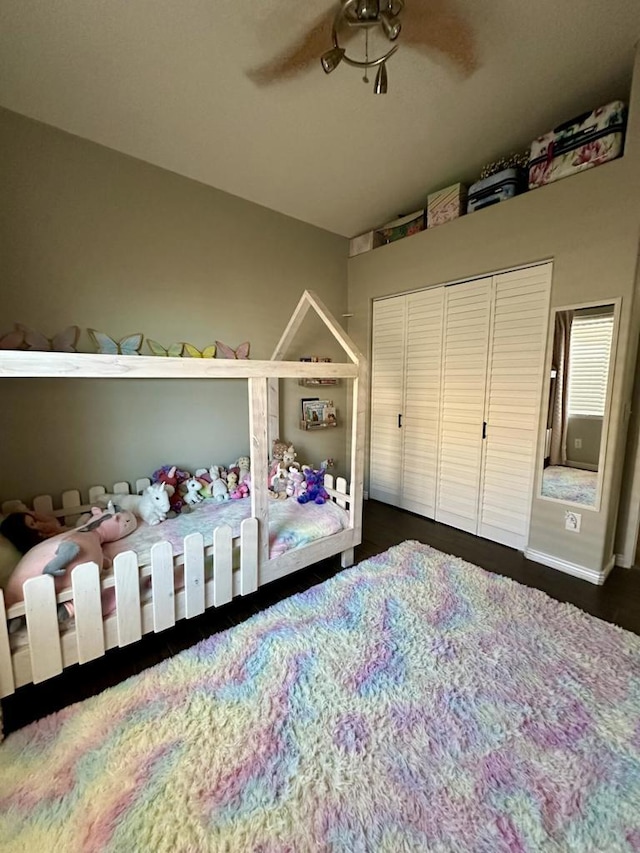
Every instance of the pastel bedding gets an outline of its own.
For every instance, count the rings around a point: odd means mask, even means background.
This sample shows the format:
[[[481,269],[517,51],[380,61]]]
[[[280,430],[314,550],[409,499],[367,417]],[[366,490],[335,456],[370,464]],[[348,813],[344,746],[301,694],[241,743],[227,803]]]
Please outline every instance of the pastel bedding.
[[[251,500],[247,499],[219,503],[207,500],[194,507],[191,513],[181,514],[158,525],[150,526],[141,521],[135,532],[119,541],[106,544],[103,549],[106,556],[112,559],[119,553],[130,550],[137,552],[139,565],[150,565],[150,549],[158,541],[165,540],[171,544],[174,556],[183,554],[183,538],[193,532],[203,533],[205,547],[212,545],[214,527],[226,524],[232,527],[232,536],[239,536],[241,522],[251,516]],[[277,557],[292,549],[304,546],[315,540],[338,533],[348,526],[348,512],[330,501],[322,505],[310,503],[302,505],[293,499],[273,501],[269,505],[269,539],[270,557]]]

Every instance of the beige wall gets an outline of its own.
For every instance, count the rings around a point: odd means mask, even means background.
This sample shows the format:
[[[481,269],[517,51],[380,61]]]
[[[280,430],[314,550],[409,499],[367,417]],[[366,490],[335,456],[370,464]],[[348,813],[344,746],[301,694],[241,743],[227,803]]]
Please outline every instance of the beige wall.
[[[138,331],[166,345],[184,339],[200,347],[219,339],[233,345],[249,338],[253,357],[268,359],[304,288],[314,289],[338,318],[346,310],[347,240],[7,111],[0,110],[0,260],[1,304],[0,331],[5,332],[18,320],[51,336],[69,324],[105,331],[116,339]],[[2,380],[1,459],[0,499],[146,476],[162,463],[176,463],[188,467],[228,462],[248,450],[247,383],[230,381],[106,381]],[[314,441],[297,428],[297,404],[305,389],[294,388],[285,396],[286,438],[299,446],[301,460],[315,462],[331,454],[345,465],[344,428]],[[327,345],[318,332],[308,343],[321,352]],[[79,349],[92,350],[85,330]]]
[[[568,419],[567,430],[567,459],[569,464],[574,463],[576,467],[587,465],[593,470],[597,469],[599,459],[603,421],[602,417],[593,417],[573,416]],[[575,440],[580,440],[581,444],[579,448],[575,446]]]
[[[349,312],[353,313],[348,332],[365,352],[370,353],[371,304],[374,298],[469,278],[546,259],[554,260],[551,307],[622,298],[621,318],[614,377],[611,426],[608,434],[602,505],[599,511],[584,510],[580,535],[564,531],[564,505],[535,498],[533,504],[529,548],[599,571],[612,554],[627,427],[628,406],[631,396],[638,322],[633,309],[640,217],[640,62],[636,62],[631,117],[624,158],[525,194],[511,200],[349,260]]]

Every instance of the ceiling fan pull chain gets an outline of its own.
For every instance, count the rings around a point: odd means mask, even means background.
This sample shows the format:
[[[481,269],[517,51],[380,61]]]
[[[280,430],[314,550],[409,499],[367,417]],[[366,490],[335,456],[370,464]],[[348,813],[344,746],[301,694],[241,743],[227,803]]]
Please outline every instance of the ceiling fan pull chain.
[[[369,37],[369,30],[365,28],[365,61],[368,65],[369,57],[368,51]],[[368,83],[369,81],[367,74],[367,66],[364,70],[363,82]]]

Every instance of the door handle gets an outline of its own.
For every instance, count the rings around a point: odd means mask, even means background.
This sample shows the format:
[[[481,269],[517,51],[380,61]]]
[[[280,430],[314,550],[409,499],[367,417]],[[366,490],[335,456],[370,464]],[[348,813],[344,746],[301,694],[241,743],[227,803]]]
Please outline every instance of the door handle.
[[[398,414],[398,428],[401,428],[402,426],[402,414]]]
[[[482,438],[483,440],[486,439],[487,431],[486,433],[487,423],[486,421],[483,421]]]

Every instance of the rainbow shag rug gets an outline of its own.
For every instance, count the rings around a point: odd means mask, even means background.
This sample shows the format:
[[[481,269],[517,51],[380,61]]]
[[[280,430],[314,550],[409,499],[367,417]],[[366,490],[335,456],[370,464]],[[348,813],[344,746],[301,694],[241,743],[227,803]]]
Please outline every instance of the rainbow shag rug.
[[[405,542],[101,694],[10,735],[0,749],[0,846],[3,851],[172,851],[260,851],[264,853],[415,851],[494,853],[528,851],[611,853],[640,850],[640,638],[527,588],[415,542]]]

